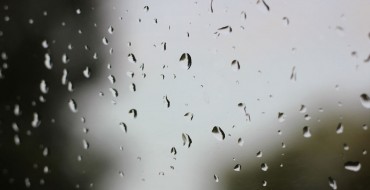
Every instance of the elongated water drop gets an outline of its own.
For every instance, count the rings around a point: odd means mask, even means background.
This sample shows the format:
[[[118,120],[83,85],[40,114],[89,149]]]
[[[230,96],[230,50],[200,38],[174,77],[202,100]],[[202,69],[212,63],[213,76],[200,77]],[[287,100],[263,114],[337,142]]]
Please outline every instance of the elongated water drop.
[[[120,122],[119,125],[119,126],[123,132],[127,133],[127,126],[124,122]]]
[[[345,163],[344,166],[345,169],[353,172],[357,172],[360,171],[361,167],[361,163],[357,161],[349,161]]]
[[[49,86],[48,88],[47,84],[45,80],[41,80],[40,87],[40,89],[43,94],[47,94],[49,90]]]
[[[74,113],[76,113],[78,111],[77,108],[77,104],[74,99],[70,99],[68,102],[70,110]]]
[[[87,150],[88,148],[89,150],[90,145],[88,141],[84,139],[82,140],[83,148]]]
[[[310,128],[307,126],[306,125],[303,129],[303,136],[306,138],[310,138],[311,136]]]
[[[219,179],[217,175],[215,173],[214,176],[213,175],[215,182],[219,182]]]

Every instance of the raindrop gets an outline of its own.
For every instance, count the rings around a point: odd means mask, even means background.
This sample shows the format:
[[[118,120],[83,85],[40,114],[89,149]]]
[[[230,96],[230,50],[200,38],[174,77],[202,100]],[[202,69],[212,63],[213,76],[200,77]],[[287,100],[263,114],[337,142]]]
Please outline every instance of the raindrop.
[[[245,20],[247,19],[247,13],[244,11],[242,11],[241,14],[242,19]]]
[[[118,173],[120,177],[124,177],[124,172],[123,171],[119,171]]]
[[[268,165],[266,163],[262,163],[261,166],[261,170],[263,171],[267,171],[268,169]]]
[[[90,145],[88,141],[84,139],[82,140],[83,148],[87,150],[88,148],[89,150]]]
[[[213,0],[211,0],[210,6],[211,12],[212,14],[213,12]]]
[[[288,18],[287,17],[283,17],[283,21],[284,21],[286,26],[288,26],[290,22]]]
[[[14,141],[15,145],[19,146],[20,144],[20,139],[18,135],[16,134],[14,137]]]
[[[132,115],[133,118],[136,118],[137,116],[137,110],[135,109],[131,109],[131,111],[130,109],[128,113]]]
[[[114,30],[115,29],[111,26],[109,26],[108,31],[109,34],[113,34]]]
[[[91,74],[91,71],[89,67],[87,67],[83,70],[83,74],[86,78],[90,78]]]
[[[192,119],[193,121],[193,113],[189,112],[188,112],[184,114],[185,117],[189,117],[191,121]]]
[[[149,6],[144,6],[145,13],[146,12],[150,11],[149,10]]]
[[[12,127],[15,132],[19,132],[19,128],[17,124],[16,123],[12,123]]]
[[[52,69],[53,64],[52,64],[50,56],[47,52],[45,55],[45,58],[44,63],[46,68],[50,70],[51,69]]]
[[[223,130],[219,127],[218,126],[214,126],[212,130],[212,132],[214,136],[217,140],[221,140],[220,141],[225,139],[225,134]]]
[[[130,90],[133,92],[137,91],[136,90],[136,85],[133,83],[131,83],[130,86]]]
[[[290,79],[296,81],[297,77],[296,70],[295,71],[295,66],[293,66],[291,74]]]
[[[345,163],[344,166],[345,169],[353,172],[357,172],[360,171],[361,167],[361,163],[356,161],[349,161]]]
[[[260,156],[261,158],[263,154],[262,151],[258,151],[256,155],[256,157],[260,158]]]
[[[345,143],[343,145],[344,150],[347,151],[349,150],[349,145]]]
[[[46,48],[44,49],[48,48],[48,44],[47,40],[43,40],[41,44],[43,48]]]
[[[136,63],[136,59],[134,54],[130,53],[129,55],[128,53],[128,58],[129,62],[134,63]]]
[[[192,143],[192,140],[188,134],[184,133],[182,133],[183,146],[186,146],[184,145],[188,144],[188,147],[189,149]]]
[[[241,165],[240,164],[236,164],[234,167],[234,171],[239,171],[237,172],[241,171]]]
[[[79,110],[77,110],[77,105],[74,99],[70,99],[68,102],[70,110],[74,113],[75,113]]]
[[[234,60],[231,62],[231,66],[234,71],[236,71],[240,70],[240,64],[238,60]]]
[[[267,186],[267,181],[265,180],[263,181],[262,182],[262,186],[265,187]]]
[[[28,189],[29,187],[30,189],[31,183],[29,178],[25,178],[25,185]]]
[[[306,138],[310,138],[312,136],[310,130],[311,129],[307,126],[306,125],[303,129],[303,136]]]
[[[35,128],[36,128],[37,126],[38,128],[41,123],[41,121],[40,121],[38,113],[33,113],[33,121],[31,122],[31,126]]]
[[[280,112],[278,114],[278,121],[280,122],[284,122],[285,121],[285,117],[286,117],[284,113]]]
[[[263,0],[262,1],[263,4],[267,10],[268,11],[270,11],[270,8],[267,3]],[[257,4],[261,2],[261,0],[258,0],[257,3]]]
[[[116,80],[114,76],[112,75],[110,75],[107,77],[111,84],[114,84]]]
[[[79,14],[77,15],[81,14],[81,10],[80,9],[76,9],[76,14]]]
[[[63,69],[63,73],[61,81],[63,86],[64,85],[67,84],[68,70],[67,69]]]
[[[362,125],[363,130],[368,130],[368,126],[365,124]]]
[[[307,120],[307,121],[311,119],[311,116],[307,114],[304,116],[305,120]]]
[[[301,113],[305,113],[307,110],[306,106],[302,104],[299,111]]]
[[[70,61],[69,57],[65,54],[63,54],[62,57],[62,62],[65,64],[69,63]]]
[[[370,109],[370,99],[368,95],[364,93],[365,94],[361,94],[360,98],[361,96],[361,102],[363,106],[364,107],[368,109]]]
[[[44,157],[48,156],[49,152],[48,148],[46,147],[44,148],[42,153]]]
[[[190,69],[190,68],[192,65],[192,60],[190,54],[186,53],[183,53],[180,58],[179,60],[183,67],[183,68]]]
[[[339,123],[336,129],[336,133],[338,134],[342,134],[344,130],[344,127],[342,123]]]
[[[239,146],[243,146],[244,142],[242,138],[239,138],[238,141],[237,141]]]
[[[127,132],[127,126],[124,122],[120,122],[119,125],[119,126],[123,132],[124,131],[126,134]]]
[[[161,44],[163,47],[163,51],[166,51],[167,47],[167,43],[166,42],[162,42]]]
[[[108,45],[109,43],[107,38],[105,37],[102,38],[102,42],[104,45]]]
[[[49,90],[49,88],[46,83],[45,80],[41,80],[40,87],[40,89],[43,94],[47,94]]]
[[[367,150],[364,149],[362,152],[363,155],[367,155]]]
[[[215,173],[214,176],[213,175],[215,182],[219,182],[219,179],[217,175]]]
[[[134,72],[129,71],[126,73],[128,77],[133,78],[134,76]]]
[[[172,155],[173,153],[174,157],[177,153],[177,151],[175,147],[172,147],[170,152],[171,152]]]
[[[166,107],[169,108],[170,106],[170,102],[167,96],[167,95],[162,98],[164,98]]]
[[[335,181],[332,177],[328,177],[329,186],[334,190],[338,189],[337,188],[337,186],[336,179]]]
[[[73,88],[74,90],[72,82],[70,81],[69,80],[67,87],[67,88],[69,92],[73,92]]]
[[[116,89],[112,88],[109,89],[113,97],[118,97],[118,91]]]
[[[231,33],[232,31],[232,30],[231,26],[226,26],[222,27],[217,29],[217,30],[214,34],[218,36],[220,36],[222,34],[226,35]]]

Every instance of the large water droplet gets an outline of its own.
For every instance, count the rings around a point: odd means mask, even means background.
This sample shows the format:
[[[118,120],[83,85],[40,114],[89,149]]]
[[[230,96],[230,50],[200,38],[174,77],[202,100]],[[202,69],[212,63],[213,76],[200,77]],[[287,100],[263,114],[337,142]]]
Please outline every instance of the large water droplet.
[[[364,93],[365,94],[361,94],[360,98],[361,96],[361,102],[363,106],[364,107],[368,109],[370,109],[370,99],[368,95]]]
[[[234,171],[241,171],[241,165],[240,164],[236,164],[234,167]]]
[[[310,128],[307,126],[306,125],[303,129],[303,136],[306,138],[310,138],[311,136]]]
[[[133,53],[129,53],[131,54],[128,54],[128,58],[129,62],[133,63],[137,63],[135,62],[137,61],[135,55]]]
[[[238,60],[233,60],[231,63],[232,68],[235,72],[236,71],[240,70],[240,64]]]
[[[182,65],[183,68],[190,69],[190,68],[192,65],[192,60],[190,54],[186,53],[183,53],[180,58],[179,60]]]
[[[76,113],[78,111],[77,108],[77,104],[74,99],[70,99],[68,102],[70,110],[74,113]]]
[[[357,172],[360,171],[361,167],[361,163],[356,161],[349,161],[345,163],[344,166],[345,169],[353,172]]]
[[[221,141],[225,139],[225,134],[223,130],[219,127],[218,126],[214,126],[212,130],[212,132],[214,136],[216,139]]]
[[[332,177],[328,177],[329,186],[334,190],[338,189],[337,188],[337,186],[336,179],[335,181]]]

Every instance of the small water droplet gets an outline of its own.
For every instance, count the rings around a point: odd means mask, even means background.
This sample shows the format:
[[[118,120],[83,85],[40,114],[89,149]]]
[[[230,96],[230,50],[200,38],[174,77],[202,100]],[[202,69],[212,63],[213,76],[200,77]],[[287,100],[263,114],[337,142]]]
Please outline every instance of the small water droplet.
[[[214,136],[216,139],[221,141],[225,139],[225,134],[223,130],[219,127],[218,126],[214,126],[212,130],[212,132]]]
[[[367,155],[367,150],[364,149],[362,152],[363,155]]]
[[[77,108],[77,104],[74,99],[70,99],[68,102],[70,110],[74,113],[76,113],[78,111]]]
[[[306,138],[310,138],[312,136],[310,130],[311,129],[307,126],[306,125],[303,129],[303,136]]]
[[[368,126],[365,124],[362,125],[363,130],[368,130]]]
[[[336,129],[336,133],[338,134],[342,134],[344,130],[344,127],[342,123],[339,123]]]
[[[135,109],[130,109],[128,113],[131,115],[132,115],[133,118],[136,118],[137,116],[137,110]]]
[[[25,184],[26,188],[30,188],[31,187],[31,183],[29,178],[25,178]]]
[[[40,89],[43,94],[47,94],[49,90],[49,88],[45,80],[41,80],[40,87]]]
[[[361,163],[356,161],[349,161],[345,163],[344,166],[345,169],[353,172],[357,172],[360,171],[361,167]]]
[[[114,76],[112,75],[110,75],[107,77],[111,84],[114,84],[116,80]]]
[[[219,182],[219,179],[217,175],[215,173],[214,176],[213,175],[215,182]]]
[[[86,78],[90,78],[91,74],[91,72],[89,67],[87,67],[83,70],[83,74]]]
[[[130,87],[130,91],[135,92],[136,90],[136,85],[133,83],[131,83],[129,89]]]
[[[284,17],[283,16],[283,20],[286,26],[288,26],[290,22],[289,19],[290,18]]]
[[[256,157],[261,158],[263,154],[262,151],[258,151],[256,155]]]
[[[267,186],[267,181],[265,180],[263,181],[262,182],[262,186],[265,187]]]
[[[69,92],[73,92],[74,88],[73,89],[73,85],[71,81],[69,81],[67,87],[67,88]]]
[[[133,53],[129,53],[131,54],[128,54],[128,58],[129,62],[133,63],[137,63],[135,62],[137,61],[135,55]]]
[[[120,177],[124,177],[124,172],[123,171],[119,171],[118,173]]]
[[[18,134],[14,135],[14,141],[15,145],[19,146],[20,144],[20,139],[18,135],[16,135]]]
[[[234,171],[239,171],[237,172],[241,171],[241,165],[240,164],[236,164],[234,167]]]
[[[236,71],[240,70],[240,64],[238,60],[234,60],[231,62],[231,66],[234,71]]]
[[[114,30],[115,29],[111,26],[109,26],[108,31],[109,34],[113,34]]]
[[[76,14],[80,15],[81,14],[81,10],[80,9],[76,9]]]
[[[50,70],[51,69],[52,69],[53,64],[52,64],[50,56],[48,53],[45,53],[45,57],[44,64],[46,68]]]
[[[150,11],[149,10],[149,6],[144,6],[145,13],[146,12]]]
[[[126,73],[129,78],[133,78],[134,76],[134,72],[129,71]]]
[[[49,47],[47,40],[43,40],[41,44],[44,49],[45,49]]]
[[[43,150],[43,153],[42,153],[44,157],[48,156],[49,152],[48,148],[46,146]]]
[[[300,109],[299,112],[301,113],[305,113],[307,111],[307,107],[306,106],[302,104]]]
[[[63,54],[62,57],[62,61],[64,64],[68,64],[70,61],[69,57],[65,54]]]
[[[102,38],[102,42],[104,45],[108,45],[109,43],[108,39],[105,37]]]
[[[267,171],[268,169],[268,165],[266,163],[262,163],[261,166],[261,170],[263,171]]]
[[[68,70],[67,69],[63,69],[63,73],[61,81],[63,86],[64,85],[67,84]]]
[[[238,141],[237,141],[239,146],[243,146],[244,142],[242,138],[239,138]]]
[[[216,36],[220,36],[221,34],[226,35],[230,34],[232,31],[232,27],[230,26],[226,26],[218,28],[216,32],[214,33]]]
[[[280,112],[278,114],[278,121],[280,122],[284,122],[285,121],[285,117],[286,117],[284,113]]]
[[[184,114],[185,117],[189,117],[191,121],[192,119],[193,121],[193,113],[189,112],[188,112]]]
[[[242,20],[246,20],[247,18],[247,14],[244,10],[243,12],[242,10],[241,15]]]
[[[33,121],[31,122],[31,126],[35,128],[40,126],[41,122],[41,119],[40,121],[38,113],[34,112],[36,113],[33,113]]]
[[[370,109],[370,99],[368,95],[364,93],[365,94],[361,94],[360,98],[361,96],[361,103],[363,106],[364,107],[368,109]]]
[[[337,188],[337,186],[336,179],[335,181],[332,177],[328,177],[329,186],[334,190],[338,189]]]
[[[82,140],[83,148],[87,150],[88,148],[89,150],[90,145],[88,141],[84,139]]]
[[[167,96],[167,95],[162,98],[164,98],[166,107],[169,108],[170,106],[170,102]]]
[[[304,116],[305,120],[309,121],[311,118],[311,116],[307,114]]]
[[[119,125],[119,126],[123,132],[127,133],[127,126],[124,122],[120,122]]]
[[[118,97],[118,91],[116,89],[112,88],[109,89],[113,97]]]
[[[180,58],[179,60],[182,65],[182,67],[186,69],[190,69],[190,68],[192,65],[192,60],[190,54],[186,53],[183,53]]]
[[[186,146],[184,145],[188,144],[188,147],[189,149],[192,143],[192,140],[188,134],[184,133],[182,133],[183,146]]]
[[[296,81],[297,77],[296,71],[296,67],[294,66],[293,66],[290,78],[291,80]]]
[[[173,153],[174,157],[177,153],[177,151],[175,147],[172,147],[170,152],[171,152],[172,155]]]
[[[343,145],[344,150],[347,151],[349,150],[349,145],[345,143]]]

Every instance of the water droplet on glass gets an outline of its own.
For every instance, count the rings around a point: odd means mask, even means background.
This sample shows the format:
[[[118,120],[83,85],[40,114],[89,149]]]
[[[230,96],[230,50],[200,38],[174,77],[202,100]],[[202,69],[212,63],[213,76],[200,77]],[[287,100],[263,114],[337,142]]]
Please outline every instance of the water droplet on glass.
[[[84,139],[82,140],[83,148],[87,150],[90,146],[88,141]]]
[[[260,156],[261,158],[263,154],[262,151],[258,151],[256,155],[256,157],[260,158]]]
[[[81,10],[80,9],[76,9],[76,14],[79,14],[77,15],[81,14]]]
[[[118,97],[118,91],[116,89],[112,88],[109,89],[113,97]]]
[[[193,121],[193,113],[189,112],[188,112],[184,114],[185,117],[189,117],[191,121],[192,119]]]
[[[342,123],[339,123],[336,129],[336,133],[338,134],[342,134],[344,130],[344,127]]]
[[[283,20],[286,26],[288,26],[290,22],[288,18],[287,17],[283,17]]]
[[[364,149],[362,152],[363,155],[367,155],[367,150]]]
[[[83,70],[83,74],[86,78],[90,78],[91,74],[91,72],[89,67],[87,67]]]
[[[311,136],[310,128],[307,126],[306,125],[303,129],[303,136],[306,138],[310,138]]]
[[[162,42],[161,44],[163,48],[163,51],[166,51],[167,47],[167,43],[166,42]]]
[[[262,1],[262,2],[268,12],[270,9],[269,5],[263,0],[259,0],[257,2],[258,5],[261,1]]]
[[[237,172],[241,171],[241,165],[240,164],[236,164],[234,167],[234,171],[239,171]]]
[[[212,132],[214,136],[216,139],[221,141],[225,139],[225,134],[223,130],[219,127],[218,126],[214,126],[212,130]]]
[[[109,34],[113,34],[114,30],[115,29],[111,26],[109,26],[108,31]]]
[[[132,115],[133,118],[136,118],[137,116],[137,110],[135,109],[131,109],[131,111],[130,109],[128,113],[131,115]]]
[[[293,66],[290,78],[291,80],[296,81],[297,77],[296,71],[295,68],[296,70],[295,66]]]
[[[307,114],[304,116],[305,120],[307,120],[307,121],[311,119],[311,116]]]
[[[67,69],[63,69],[63,73],[61,81],[63,85],[67,84],[68,70]]]
[[[170,106],[170,102],[167,96],[162,97],[164,98],[164,101],[167,108],[171,107]]]
[[[286,117],[284,113],[280,112],[278,114],[278,121],[280,122],[284,122],[285,121],[285,117]]]
[[[70,99],[68,102],[69,107],[72,112],[75,113],[79,110],[77,110],[77,105],[75,101],[76,100]]]
[[[112,75],[110,75],[107,77],[111,84],[114,84],[116,80],[114,76]]]
[[[213,175],[215,182],[219,182],[219,179],[217,175],[215,173],[214,176]]]
[[[232,30],[231,26],[226,26],[218,28],[216,32],[214,33],[216,36],[220,36],[221,34],[226,35],[230,34],[232,31]]]
[[[144,6],[145,13],[146,12],[150,11],[149,10],[149,6]]]
[[[190,69],[190,68],[192,65],[192,60],[190,54],[186,53],[183,53],[180,58],[179,60],[182,65],[182,67],[186,69]]]
[[[20,144],[20,139],[18,135],[16,135],[18,134],[14,135],[14,141],[15,145],[19,146]]]
[[[119,125],[119,126],[123,132],[127,133],[127,126],[124,122],[120,122]]]
[[[136,58],[134,54],[130,53],[129,55],[128,53],[128,58],[129,62],[134,63],[136,63]]]
[[[133,83],[131,83],[129,89],[130,87],[130,91],[135,92],[136,90],[136,85]]]
[[[236,71],[240,70],[240,64],[238,60],[233,60],[231,63],[232,68],[235,72]]]
[[[48,156],[49,152],[48,148],[46,146],[43,150],[43,153],[42,153],[44,157]]]
[[[133,78],[134,76],[134,72],[129,71],[126,73],[129,78]]]
[[[344,166],[345,169],[353,172],[357,172],[360,171],[361,167],[361,163],[356,161],[349,161],[345,163]]]
[[[362,126],[363,130],[368,130],[368,126],[365,124],[363,125]]]
[[[343,145],[344,150],[347,151],[349,150],[349,145],[345,143]]]
[[[237,141],[239,146],[243,146],[244,142],[242,138],[239,138],[238,141]]]
[[[177,151],[175,147],[172,147],[170,152],[171,152],[172,155],[173,153],[174,157],[177,153]]]
[[[48,48],[48,44],[47,40],[43,40],[41,44],[44,49]]]
[[[67,88],[69,92],[73,92],[74,88],[73,89],[73,85],[71,81],[69,81],[67,87]]]
[[[65,54],[63,54],[62,57],[62,62],[65,64],[69,63],[70,61],[69,57]]]
[[[262,163],[261,166],[261,170],[263,171],[267,171],[268,169],[268,165],[266,163]]]
[[[262,183],[262,186],[265,187],[267,186],[267,181],[265,179]]]
[[[45,80],[41,80],[40,87],[40,89],[43,94],[47,94],[49,90],[49,87],[47,85]]]
[[[107,38],[105,37],[102,38],[102,42],[104,45],[108,45],[109,43]]]
[[[19,132],[19,128],[17,124],[16,123],[12,123],[12,127],[14,131],[15,132]]]
[[[31,184],[31,183],[29,178],[25,178],[25,184],[26,188],[30,188]]]
[[[53,64],[52,64],[50,56],[47,52],[45,55],[45,57],[44,64],[46,68],[50,70],[51,69],[52,69]]]
[[[248,19],[247,18],[247,13],[244,11],[242,11],[241,14],[241,18],[244,20]]]
[[[31,123],[31,126],[35,128],[40,126],[41,122],[39,118],[39,117],[38,113],[33,113],[33,119]]]
[[[364,107],[368,109],[370,109],[370,99],[368,95],[364,93],[365,94],[361,94],[360,98],[361,96],[361,102],[363,106]]]
[[[335,181],[332,177],[328,177],[329,186],[334,190],[338,189],[337,188],[337,186],[336,179]]]
[[[123,171],[119,171],[118,173],[120,177],[124,177],[124,172]]]
[[[188,134],[184,133],[182,133],[183,146],[186,146],[184,145],[188,144],[188,147],[189,149],[192,143],[192,140]]]

